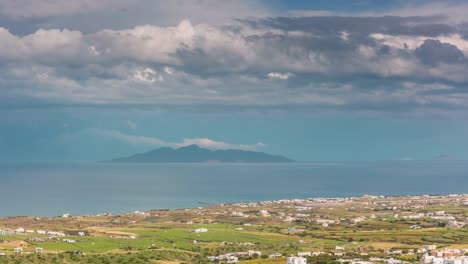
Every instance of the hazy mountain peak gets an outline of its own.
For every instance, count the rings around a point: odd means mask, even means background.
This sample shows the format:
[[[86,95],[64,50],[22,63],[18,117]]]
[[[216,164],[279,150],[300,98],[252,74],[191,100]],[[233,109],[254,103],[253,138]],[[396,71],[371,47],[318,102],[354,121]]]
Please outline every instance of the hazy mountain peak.
[[[184,163],[185,162],[233,162],[258,163],[268,163],[291,162],[293,160],[280,155],[273,155],[262,152],[249,151],[234,149],[230,149],[213,151],[208,149],[203,148],[193,143],[192,145],[181,147],[177,149],[163,148],[156,149],[143,153],[137,154],[127,157],[119,158],[111,160],[113,162],[140,162],[153,163],[176,162]]]

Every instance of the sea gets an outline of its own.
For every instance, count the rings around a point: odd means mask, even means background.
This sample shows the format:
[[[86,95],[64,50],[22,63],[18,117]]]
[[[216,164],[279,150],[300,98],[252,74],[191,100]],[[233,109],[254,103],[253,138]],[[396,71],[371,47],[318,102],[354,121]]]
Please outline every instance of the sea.
[[[222,203],[275,200],[291,198],[342,197],[354,197],[366,194],[385,195],[457,194],[468,193],[468,161],[387,161],[385,162],[337,163],[240,164],[211,163],[201,164],[131,164],[109,163],[55,163],[51,162],[33,163],[10,163],[0,164],[0,216],[56,216],[68,213],[78,215],[109,213],[122,213],[154,209],[173,209],[201,207]]]

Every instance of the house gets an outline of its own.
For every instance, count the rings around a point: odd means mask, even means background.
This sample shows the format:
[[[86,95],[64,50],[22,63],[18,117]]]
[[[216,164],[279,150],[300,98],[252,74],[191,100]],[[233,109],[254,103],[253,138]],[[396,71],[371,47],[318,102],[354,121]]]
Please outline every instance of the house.
[[[391,258],[389,259],[385,259],[384,261],[388,264],[401,264],[402,262],[402,261],[397,259]]]
[[[451,258],[461,256],[463,255],[463,251],[459,249],[443,249],[445,250],[440,250],[436,252],[436,256],[438,257]]]
[[[261,256],[262,254],[262,252],[260,251],[248,250],[247,253],[248,256],[251,257],[256,256],[254,255],[258,256]]]
[[[335,224],[335,220],[323,219],[316,219],[317,224],[325,224],[323,223],[330,224]]]
[[[18,248],[14,248],[13,253],[16,254],[22,254],[23,250],[21,247],[16,247]]]
[[[201,233],[208,232],[208,229],[206,228],[200,228],[193,231],[196,233]]]
[[[0,257],[6,256],[6,253],[2,252],[0,252]]]
[[[447,226],[450,228],[461,228],[465,226],[466,225],[465,222],[452,220],[449,220]]]
[[[231,214],[231,216],[239,217],[243,217],[244,216],[243,212],[235,211],[234,210]]]
[[[42,254],[44,252],[43,248],[35,248],[35,253],[38,254]]]
[[[312,256],[312,253],[310,252],[298,252],[298,257],[303,257]]]
[[[359,223],[367,219],[365,218],[367,217],[361,216],[359,217],[358,217],[351,219],[352,222],[356,224],[357,223]]]
[[[338,262],[342,263],[359,264],[371,264],[374,262],[364,261],[360,259],[339,259]]]
[[[266,217],[270,216],[269,212],[266,210],[260,210],[259,213],[262,217]]]
[[[43,230],[37,230],[37,234],[46,234],[47,232]]]
[[[286,264],[307,264],[307,259],[303,257],[288,257],[287,260]]]
[[[237,263],[239,261],[238,258],[239,257],[233,256],[227,256],[227,263]]]
[[[52,236],[57,236],[64,237],[65,235],[64,233],[60,232],[53,231],[49,231],[46,233]]]
[[[389,254],[398,255],[402,255],[403,253],[403,251],[398,249],[389,249],[391,250],[387,253]]]
[[[275,253],[270,255],[269,254],[269,258],[278,258],[282,257],[282,254],[280,253]]]
[[[419,248],[418,250],[417,248],[417,253],[419,253],[419,254],[427,252],[427,249],[425,248]]]
[[[425,250],[428,250],[426,251],[430,250],[434,250],[438,247],[435,245],[427,245],[425,246]]]
[[[147,217],[151,215],[150,214],[146,212],[138,211],[134,211],[133,213],[134,215],[143,216]]]
[[[85,232],[77,232],[78,236],[85,236]]]
[[[44,242],[45,240],[44,238],[40,237],[29,237],[28,239],[29,241],[38,242]]]
[[[0,230],[0,235],[5,235],[6,236],[11,235],[14,233],[12,231],[2,230]]]
[[[20,228],[15,229],[14,231],[17,233],[24,233],[25,231],[25,229],[20,227]]]

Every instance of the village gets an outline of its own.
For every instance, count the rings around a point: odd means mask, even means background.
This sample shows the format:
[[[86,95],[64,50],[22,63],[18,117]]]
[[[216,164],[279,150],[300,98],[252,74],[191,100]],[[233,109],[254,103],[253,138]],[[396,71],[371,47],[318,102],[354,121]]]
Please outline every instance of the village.
[[[56,217],[9,217],[0,219],[0,263],[26,258],[33,260],[40,259],[44,261],[61,257],[71,262],[112,254],[115,258],[151,254],[154,261],[173,261],[177,263],[280,263],[294,264],[317,263],[349,263],[356,264],[379,263],[397,264],[410,263],[441,264],[468,264],[468,195],[453,195],[387,196],[366,195],[359,197],[295,199],[271,201],[234,203],[187,209],[138,211],[126,214],[115,214],[107,213],[86,216],[66,214]]]

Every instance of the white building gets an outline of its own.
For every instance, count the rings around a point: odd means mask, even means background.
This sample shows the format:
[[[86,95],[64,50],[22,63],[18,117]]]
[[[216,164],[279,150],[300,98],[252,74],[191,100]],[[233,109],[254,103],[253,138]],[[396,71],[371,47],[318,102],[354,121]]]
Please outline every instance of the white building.
[[[243,217],[244,216],[243,212],[237,211],[233,211],[231,214],[231,216],[238,217]]]
[[[18,248],[14,248],[13,253],[16,254],[22,254],[23,250],[21,247],[16,247]]]
[[[260,256],[262,255],[262,252],[260,251],[248,250],[247,253],[248,256],[251,257],[255,255]]]
[[[237,263],[239,261],[238,258],[239,257],[233,256],[229,256],[225,259],[227,259],[227,263]]]
[[[193,231],[196,233],[201,233],[208,232],[208,229],[206,228],[200,228]]]
[[[286,264],[307,264],[307,262],[306,258],[302,257],[288,257],[287,260]]]
[[[434,250],[438,247],[435,245],[426,245],[425,248],[427,250]]]
[[[323,219],[316,219],[316,221],[318,224],[322,224],[326,223],[327,224],[335,224],[335,220]]]
[[[269,212],[266,210],[260,210],[259,213],[262,217],[266,217],[270,216]]]
[[[35,253],[38,254],[42,254],[44,250],[42,249],[44,248],[35,248]]]
[[[2,230],[0,230],[0,235],[11,235],[14,233],[12,231]]]
[[[325,254],[325,252],[322,252],[318,251],[316,252],[312,252],[312,256],[317,256]]]
[[[282,254],[280,253],[275,253],[270,255],[269,254],[269,258],[278,258],[282,257]]]

